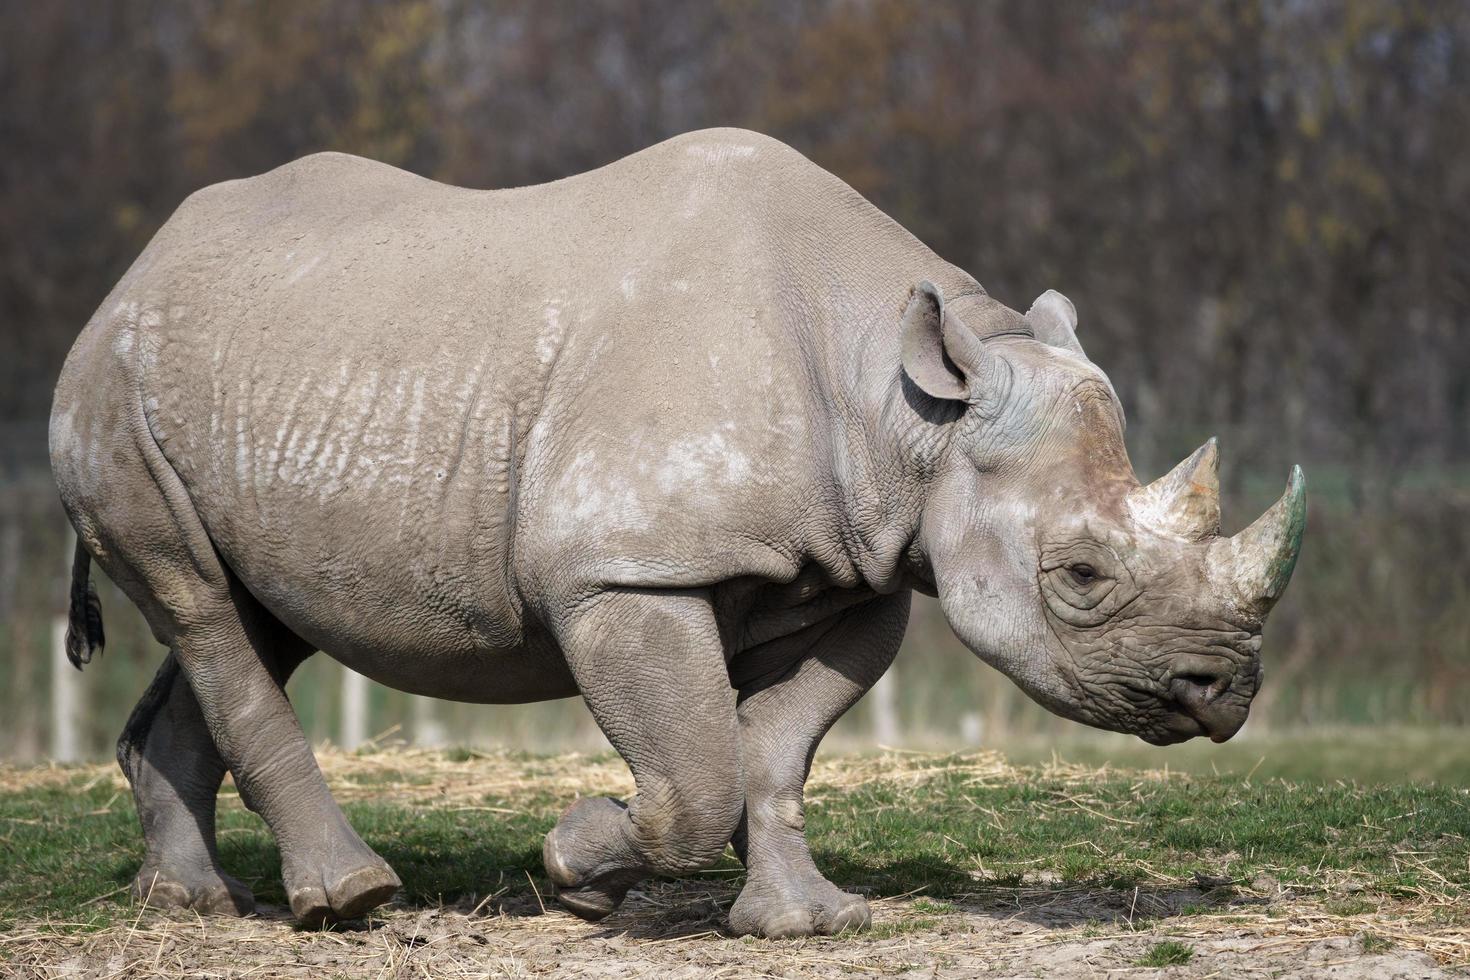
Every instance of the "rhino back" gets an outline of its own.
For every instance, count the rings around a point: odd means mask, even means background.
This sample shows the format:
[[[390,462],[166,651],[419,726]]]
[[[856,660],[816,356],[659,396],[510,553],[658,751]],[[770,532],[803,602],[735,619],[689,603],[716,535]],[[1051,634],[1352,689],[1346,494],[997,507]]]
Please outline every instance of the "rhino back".
[[[161,451],[184,482],[220,554],[273,612],[317,644],[357,666],[389,652],[512,650],[525,641],[524,595],[594,582],[692,586],[744,575],[791,579],[813,549],[830,549],[830,456],[827,303],[846,307],[841,315],[886,316],[915,269],[933,257],[852,191],[781,144],[751,134],[723,131],[685,136],[586,175],[532,188],[487,192],[448,187],[367,160],[326,153],[194,196],[160,233],[105,309],[112,331],[134,336],[145,416]],[[829,275],[856,246],[873,269]],[[851,284],[859,274],[885,281],[856,295]]]

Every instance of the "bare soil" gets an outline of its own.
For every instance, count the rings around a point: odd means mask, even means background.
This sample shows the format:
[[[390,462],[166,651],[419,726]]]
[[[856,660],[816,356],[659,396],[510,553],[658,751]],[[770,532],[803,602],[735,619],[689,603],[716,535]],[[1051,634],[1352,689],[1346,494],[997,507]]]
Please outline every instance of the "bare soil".
[[[623,910],[599,924],[585,923],[555,909],[501,907],[494,915],[465,908],[390,911],[357,927],[317,933],[297,930],[282,908],[266,907],[254,918],[238,920],[142,912],[131,921],[89,934],[60,934],[52,923],[32,922],[4,937],[11,975],[21,977],[521,977],[828,977],[865,975],[915,977],[1093,977],[1111,974],[1252,977],[1422,978],[1463,975],[1420,950],[1397,944],[1378,952],[1365,952],[1362,934],[1393,938],[1396,922],[1381,915],[1350,922],[1301,904],[1268,917],[1240,916],[1236,922],[1197,916],[1139,929],[1130,928],[1127,915],[1197,898],[1184,893],[1141,895],[1131,910],[1106,893],[1027,890],[1012,909],[959,907],[940,916],[919,910],[913,898],[875,901],[874,932],[868,936],[782,941],[731,938],[722,932],[720,920],[733,894],[722,886],[662,882],[632,896]],[[1158,969],[1135,965],[1161,940],[1181,941],[1194,949],[1189,964]]]
[[[1207,901],[1215,881],[1161,881],[1132,890],[1065,882],[1046,874],[1027,875],[1020,887],[990,889],[972,901],[933,902],[919,893],[871,898],[875,927],[863,935],[783,941],[731,937],[724,922],[737,888],[726,871],[695,880],[650,883],[602,923],[587,924],[559,910],[531,879],[486,883],[490,893],[439,907],[392,905],[365,921],[326,931],[301,931],[282,907],[262,905],[256,916],[241,920],[132,909],[83,927],[101,905],[78,909],[71,921],[22,918],[0,935],[0,975],[21,977],[659,977],[824,977],[869,975],[913,977],[1025,977],[1166,976],[1412,978],[1470,975],[1470,933],[1450,898],[1360,899],[1361,913],[1344,915],[1342,899],[1356,888],[1350,878],[1301,894],[1267,876],[1235,886],[1228,904]],[[321,763],[339,799],[400,797],[405,804],[480,809],[486,793],[514,791],[534,778],[565,796],[632,789],[625,769],[614,759],[525,759],[404,752],[359,756],[323,753]],[[871,759],[818,760],[811,787],[818,796],[872,779],[909,781],[922,788],[925,767]],[[115,769],[100,766],[93,773],[52,769],[6,772],[6,791],[79,781],[127,791]],[[1160,968],[1139,966],[1157,944],[1168,941],[1193,950],[1187,963]],[[970,761],[977,778],[1017,778],[999,759],[981,755]],[[117,908],[117,894],[94,898]]]

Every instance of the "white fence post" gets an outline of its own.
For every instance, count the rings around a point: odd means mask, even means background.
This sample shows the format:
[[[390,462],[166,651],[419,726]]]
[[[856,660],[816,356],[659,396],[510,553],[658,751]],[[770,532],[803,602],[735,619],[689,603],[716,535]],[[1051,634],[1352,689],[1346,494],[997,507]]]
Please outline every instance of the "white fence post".
[[[345,750],[352,751],[362,745],[368,738],[369,711],[368,698],[368,679],[343,665],[342,672],[340,730],[340,744]]]
[[[413,742],[417,747],[434,748],[443,747],[447,741],[447,732],[445,726],[436,718],[436,699],[420,696],[414,696],[412,702],[412,734]]]
[[[891,667],[872,688],[869,697],[872,703],[873,736],[878,744],[891,747],[897,744],[899,733],[896,705],[896,689],[895,682],[896,668]]]
[[[83,712],[81,674],[71,664],[66,653],[67,616],[64,612],[51,621],[51,758],[58,762],[78,762],[81,755],[80,726]],[[75,545],[75,533],[69,533],[64,537],[67,543],[65,580],[69,588]]]

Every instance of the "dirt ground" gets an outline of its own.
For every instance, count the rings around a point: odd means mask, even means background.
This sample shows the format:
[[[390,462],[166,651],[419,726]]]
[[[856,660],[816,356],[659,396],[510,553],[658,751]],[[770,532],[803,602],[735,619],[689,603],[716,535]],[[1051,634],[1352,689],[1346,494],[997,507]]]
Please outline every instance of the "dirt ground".
[[[913,977],[1068,977],[1127,976],[1409,978],[1470,976],[1470,931],[1453,908],[1427,900],[1359,899],[1361,914],[1343,914],[1344,898],[1357,887],[1347,878],[1302,894],[1265,875],[1235,887],[1226,905],[1206,900],[1214,881],[1162,881],[1133,891],[1065,882],[1044,874],[1028,875],[1021,887],[992,889],[971,901],[932,902],[921,894],[871,898],[875,926],[864,935],[782,941],[730,937],[722,926],[736,890],[727,873],[693,881],[650,883],[602,923],[588,924],[560,911],[531,881],[501,880],[488,895],[441,907],[390,906],[365,922],[320,932],[298,930],[283,907],[262,905],[256,916],[242,920],[131,910],[102,927],[82,927],[91,909],[78,909],[73,921],[22,920],[0,934],[0,975],[22,977],[599,977],[826,977],[867,975]],[[586,792],[633,789],[617,760],[480,758],[454,760],[442,754],[416,752],[365,756],[325,753],[321,763],[339,799],[394,797],[410,803],[480,809],[486,793],[514,793],[534,778],[567,798]],[[872,779],[921,781],[929,770],[882,759],[847,760],[818,763],[812,783],[819,794]],[[97,766],[94,771],[43,769],[12,775],[16,785],[104,785],[127,791],[114,767]],[[1193,951],[1187,964],[1158,968],[1137,965],[1160,942],[1176,942]],[[968,759],[976,778],[1015,779],[997,756]],[[115,893],[92,902],[117,902]]]
[[[1309,906],[1292,905],[1275,916],[1228,924],[1188,919],[1134,931],[1127,917],[1198,898],[1188,891],[1137,896],[1131,908],[1102,893],[1046,891],[1029,900],[1024,891],[1013,908],[966,908],[936,916],[916,909],[914,899],[878,900],[874,906],[875,933],[867,937],[785,941],[730,938],[718,928],[721,911],[733,896],[723,887],[662,884],[633,895],[624,911],[593,926],[553,909],[502,907],[494,915],[466,908],[390,912],[357,928],[315,933],[294,930],[284,909],[265,907],[257,917],[242,921],[143,913],[129,923],[91,934],[60,935],[46,923],[31,923],[4,937],[11,975],[27,977],[532,977],[828,977],[868,975],[910,977],[1092,977],[1114,975],[1373,978],[1383,980],[1466,975],[1437,965],[1428,953],[1395,944],[1383,952],[1365,952],[1361,932],[1393,938],[1393,921],[1335,922],[1328,932]],[[1158,969],[1134,965],[1155,943],[1167,939],[1187,943],[1195,951],[1189,964]]]

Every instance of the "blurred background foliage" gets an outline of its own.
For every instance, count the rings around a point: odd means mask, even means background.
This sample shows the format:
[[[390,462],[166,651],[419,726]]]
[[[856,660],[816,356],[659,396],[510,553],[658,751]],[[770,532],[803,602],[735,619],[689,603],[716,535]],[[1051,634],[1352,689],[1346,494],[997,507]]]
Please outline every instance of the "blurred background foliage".
[[[1305,464],[1311,491],[1311,523],[1296,580],[1267,632],[1267,682],[1248,730],[1333,724],[1466,724],[1470,713],[1470,4],[1355,0],[1105,0],[1098,2],[835,0],[748,2],[225,1],[0,3],[0,470],[0,756],[45,755],[51,623],[64,596],[65,526],[45,464],[45,420],[58,367],[81,326],[173,208],[191,191],[324,149],[361,153],[455,185],[500,187],[542,182],[598,166],[684,130],[742,125],[782,138],[840,176],[1013,307],[1056,287],[1079,307],[1083,342],[1124,398],[1135,467],[1148,480],[1214,434],[1223,442],[1227,532],[1242,526],[1276,495],[1291,461]],[[957,645],[931,603],[920,603],[876,729],[891,739],[988,742],[1061,729]],[[400,722],[423,739],[496,740],[549,749],[593,737],[581,706],[428,708],[375,688],[372,729]],[[104,752],[162,656],[135,613],[110,586],[104,591],[111,645],[84,681],[85,752]],[[337,668],[318,657],[292,686],[309,731],[320,739],[337,731]],[[862,736],[876,709],[866,702],[842,731]]]

